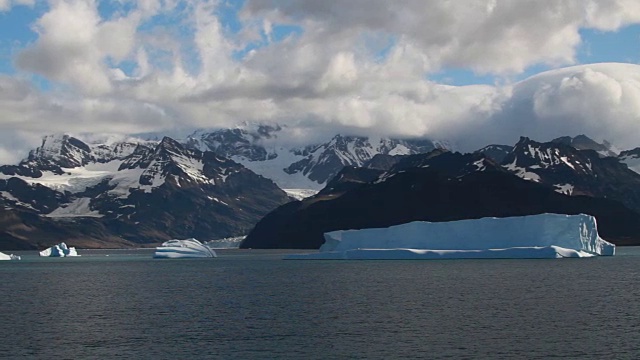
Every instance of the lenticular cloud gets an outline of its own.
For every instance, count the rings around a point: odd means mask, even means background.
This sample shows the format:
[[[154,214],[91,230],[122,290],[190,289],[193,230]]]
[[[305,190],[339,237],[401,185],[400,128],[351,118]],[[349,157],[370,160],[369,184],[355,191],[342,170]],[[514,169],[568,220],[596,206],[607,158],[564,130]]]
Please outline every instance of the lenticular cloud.
[[[491,143],[514,144],[520,136],[527,136],[542,141],[546,141],[562,136],[584,134],[598,140],[608,140],[621,149],[640,147],[640,127],[640,66],[632,64],[608,63],[576,66],[544,72],[524,80],[511,86],[505,86],[493,95],[490,113],[469,111],[469,117],[460,122],[453,128],[448,129],[452,139],[460,145],[461,150],[470,151]]]

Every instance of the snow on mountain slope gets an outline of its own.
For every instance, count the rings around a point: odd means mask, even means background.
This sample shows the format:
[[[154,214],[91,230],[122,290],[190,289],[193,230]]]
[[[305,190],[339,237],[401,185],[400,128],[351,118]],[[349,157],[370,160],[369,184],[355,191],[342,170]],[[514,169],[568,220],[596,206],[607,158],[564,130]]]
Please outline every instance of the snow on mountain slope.
[[[305,158],[290,165],[284,171],[289,174],[302,174],[311,180],[320,184],[324,184],[332,178],[345,166],[362,167],[377,154],[398,155],[407,155],[428,152],[436,148],[434,142],[427,140],[404,140],[336,135],[327,143],[298,150],[296,154],[302,154]]]
[[[640,174],[640,148],[634,148],[636,149],[621,152],[619,156],[620,161],[628,166],[628,168],[639,174]]]
[[[557,192],[573,196],[582,195],[616,200],[633,210],[640,210],[640,176],[635,172],[630,170],[624,162],[634,165],[634,152],[623,152],[620,157],[604,156],[593,149],[578,150],[566,141],[556,141],[541,143],[523,137],[501,163],[506,170],[526,180],[534,181],[544,185],[550,186]]]
[[[283,189],[289,196],[297,200],[300,200],[313,196],[318,193],[318,191],[310,189]]]
[[[186,146],[202,150],[210,150],[230,158],[257,173],[272,180],[282,189],[304,189],[319,190],[345,166],[362,166],[377,154],[404,155],[427,152],[437,147],[445,146],[446,142],[436,142],[428,140],[413,139],[405,140],[337,135],[323,143],[300,147],[291,145],[285,138],[291,135],[278,125],[245,124],[237,128],[207,131],[203,130],[195,132],[182,141]]]
[[[78,198],[70,203],[56,209],[50,213],[45,216],[55,218],[82,217],[103,217],[104,215],[95,210],[91,210],[90,204],[91,198]]]
[[[501,163],[508,154],[513,150],[513,146],[503,145],[499,145],[493,144],[495,145],[489,145],[482,148],[476,151],[477,153],[481,153],[497,162],[497,163]]]
[[[597,152],[601,157],[617,157],[620,151],[607,141],[603,141],[603,143],[599,143],[590,138],[585,135],[579,135],[574,137],[565,136],[552,140],[553,143],[559,143],[571,146],[576,149],[581,150],[593,150]]]
[[[7,175],[0,172],[0,179],[7,179],[14,177],[21,179],[30,184],[39,184],[58,191],[68,191],[73,193],[85,191],[87,187],[94,186],[106,178],[111,176],[117,171],[119,166],[122,164],[122,160],[114,160],[104,163],[90,163],[85,166],[72,168],[59,168],[63,171],[59,174],[51,171],[43,171],[41,177],[33,177],[17,175]]]
[[[322,188],[324,184],[316,182],[308,178],[302,173],[297,173],[289,174],[284,170],[292,164],[305,158],[304,157],[285,147],[277,147],[274,151],[277,156],[261,161],[253,161],[243,156],[231,156],[230,158],[248,168],[256,173],[274,181],[281,189],[303,189],[318,190]]]
[[[524,179],[537,182],[550,181],[551,178],[575,177],[580,175],[589,176],[593,176],[592,160],[587,153],[580,152],[569,145],[561,142],[540,143],[533,141],[526,137],[522,137],[512,150],[503,160],[503,167],[512,173]],[[572,192],[574,185],[566,182],[561,182],[561,179],[556,179],[557,183],[552,184],[557,188],[558,192],[566,193],[568,186],[572,186]],[[549,178],[545,181],[543,178]]]

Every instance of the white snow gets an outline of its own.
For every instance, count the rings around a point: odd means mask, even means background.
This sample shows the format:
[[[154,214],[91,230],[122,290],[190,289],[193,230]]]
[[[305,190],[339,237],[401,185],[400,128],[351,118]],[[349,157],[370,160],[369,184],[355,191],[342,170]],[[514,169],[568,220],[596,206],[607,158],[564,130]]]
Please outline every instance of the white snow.
[[[557,184],[553,186],[555,187],[555,191],[560,193],[568,195],[572,195],[574,188],[575,187],[571,184]]]
[[[484,162],[484,159],[481,159],[474,162],[473,165],[476,166],[476,171],[481,171],[485,170],[486,166]]]
[[[72,257],[79,256],[75,248],[76,247],[68,247],[63,241],[61,244],[55,245],[40,252],[39,255],[43,257]]]
[[[564,163],[569,167],[573,169],[574,171],[575,169],[575,167],[569,162],[567,157],[560,157],[560,160]]]
[[[50,213],[44,216],[54,218],[81,217],[103,217],[104,215],[95,210],[90,210],[90,204],[91,198],[80,198],[75,200],[70,203],[56,209]]]
[[[10,201],[11,201],[16,205],[28,208],[37,211],[31,204],[27,203],[25,203],[14,197],[11,193],[4,191],[0,191],[0,196]],[[7,207],[8,210],[12,207]]]
[[[225,202],[215,197],[207,196],[207,198],[213,201],[215,201],[224,205],[228,206],[230,205]]]
[[[174,239],[164,242],[161,246],[157,247],[153,258],[213,258],[218,256],[215,251],[208,246],[193,238],[181,240]]]
[[[59,175],[49,171],[44,171],[42,177],[36,178],[21,176],[0,174],[0,179],[8,179],[12,177],[16,177],[21,179],[30,184],[39,184],[58,191],[68,191],[73,193],[85,191],[87,187],[96,185],[106,178],[112,175],[118,168],[122,162],[121,160],[115,160],[107,163],[90,163],[83,167],[71,168],[62,168],[64,173]]]
[[[21,257],[13,254],[8,255],[4,253],[0,252],[0,261],[7,260],[21,260]]]
[[[627,155],[629,156],[624,156],[619,158],[621,162],[625,163],[628,167],[631,170],[639,174],[640,174],[640,157],[639,157],[635,155]]]
[[[115,187],[108,192],[110,194],[120,198],[127,198],[130,193],[130,189],[134,188],[138,188],[142,187],[139,183],[140,177],[145,170],[141,168],[137,168],[133,169],[124,169],[113,174],[109,184]],[[145,189],[146,192],[150,191],[150,185],[149,189]]]
[[[541,214],[520,217],[475,219],[435,223],[431,222],[417,221],[386,228],[376,228],[357,230],[342,230],[325,233],[325,242],[317,253],[286,257],[292,259],[412,259],[423,258],[427,259],[442,258],[541,258],[590,257],[600,255],[613,255],[616,247],[598,236],[595,217],[588,215]]]
[[[317,190],[309,189],[282,189],[291,197],[292,197],[297,200],[302,200],[309,197],[316,195],[318,192]]]
[[[514,159],[513,163],[505,165],[504,166],[506,169],[514,173],[521,178],[526,180],[530,180],[536,182],[540,182],[540,177],[537,173],[530,172],[523,168],[516,166],[517,160],[518,159]]]
[[[409,148],[402,144],[397,144],[396,147],[389,151],[388,155],[393,155],[391,156],[400,155],[407,155],[411,154],[411,150]]]
[[[250,161],[242,157],[237,156],[233,156],[232,160],[236,161],[257,174],[272,180],[277,185],[282,189],[303,189],[318,190],[322,189],[324,185],[311,180],[300,172],[289,174],[283,170],[298,161],[303,160],[305,156],[297,155],[287,149],[279,147],[277,152],[278,156],[273,159],[262,161]]]

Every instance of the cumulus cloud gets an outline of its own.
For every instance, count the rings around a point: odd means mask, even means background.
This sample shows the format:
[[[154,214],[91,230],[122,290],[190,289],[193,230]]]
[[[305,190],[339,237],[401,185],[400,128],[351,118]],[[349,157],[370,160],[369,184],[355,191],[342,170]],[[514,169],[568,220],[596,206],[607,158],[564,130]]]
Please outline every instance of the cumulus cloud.
[[[109,58],[116,62],[123,60],[132,49],[139,17],[136,12],[127,17],[119,18],[109,21],[103,21],[97,10],[97,4],[91,1],[73,0],[69,1],[53,1],[50,10],[40,18],[34,26],[34,30],[39,34],[38,42],[32,47],[19,54],[15,63],[21,69],[42,75],[49,79],[72,85],[89,94],[102,94],[111,91],[111,82],[106,62]]]
[[[635,0],[551,0],[542,2],[534,0],[507,1],[489,0],[463,1],[413,0],[389,2],[384,0],[358,0],[337,4],[333,1],[321,1],[307,0],[293,1],[259,0],[250,2],[245,9],[245,17],[262,16],[276,21],[304,19],[308,27],[321,31],[328,42],[363,32],[375,32],[402,36],[419,48],[428,60],[431,67],[453,66],[466,67],[482,73],[519,73],[528,66],[539,63],[557,65],[574,63],[576,46],[580,43],[579,28],[591,28],[601,30],[615,30],[624,25],[640,22],[640,6]]]
[[[443,69],[460,68],[501,76],[517,75],[534,65],[554,67],[574,65],[583,28],[610,32],[640,21],[640,5],[634,0],[520,0],[477,0],[463,1],[409,0],[299,1],[247,0],[239,15],[240,30],[232,30],[219,11],[228,4],[222,0],[192,1],[147,0],[117,2],[127,5],[107,16],[99,11],[97,2],[89,0],[50,0],[48,8],[32,26],[39,37],[14,59],[20,74],[0,77],[0,130],[32,134],[54,132],[100,132],[139,133],[180,128],[233,126],[243,121],[268,121],[288,125],[295,137],[312,139],[338,132],[369,135],[418,136],[454,140],[462,150],[471,150],[491,142],[514,143],[521,134],[544,140],[557,136],[581,133],[613,141],[623,147],[639,146],[635,132],[640,96],[639,66],[615,64],[588,65],[551,71],[512,85],[448,86],[429,80],[430,75]],[[43,91],[28,80],[35,73],[50,83],[53,90]],[[0,0],[0,10],[16,3]]]

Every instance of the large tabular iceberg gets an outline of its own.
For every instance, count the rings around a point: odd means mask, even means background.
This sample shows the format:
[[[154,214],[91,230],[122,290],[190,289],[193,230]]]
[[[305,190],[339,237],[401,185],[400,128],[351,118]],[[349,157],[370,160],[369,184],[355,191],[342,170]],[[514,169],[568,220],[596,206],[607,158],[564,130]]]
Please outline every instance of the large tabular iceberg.
[[[193,238],[189,239],[183,240],[171,240],[163,243],[161,246],[157,247],[154,256],[156,258],[210,258],[217,257],[215,251],[208,246]]]
[[[8,255],[4,253],[0,252],[0,260],[20,260],[21,258],[22,257],[12,254]]]
[[[75,248],[76,247],[69,247],[63,242],[59,244],[46,249],[40,252],[39,255],[43,257],[70,257],[79,256]]]
[[[544,258],[589,257],[601,255],[614,255],[615,246],[599,237],[595,217],[588,215],[541,214],[520,217],[472,219],[448,222],[431,222],[417,221],[391,227],[356,230],[343,230],[324,233],[325,241],[318,253],[290,255],[285,259],[442,259],[475,258]]]

